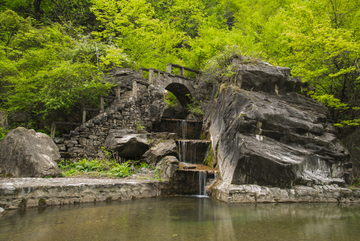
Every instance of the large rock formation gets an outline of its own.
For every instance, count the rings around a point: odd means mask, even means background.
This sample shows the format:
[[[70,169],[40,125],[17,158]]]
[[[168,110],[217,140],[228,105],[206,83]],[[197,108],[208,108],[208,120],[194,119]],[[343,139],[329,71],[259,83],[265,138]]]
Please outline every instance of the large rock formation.
[[[34,177],[57,176],[61,174],[60,170],[55,161],[59,159],[60,157],[59,151],[57,147],[50,137],[42,133],[38,133],[33,130],[29,130],[20,127],[9,132],[1,142],[0,149],[0,173],[7,174],[11,173],[10,176],[21,177]]]
[[[135,134],[135,131],[130,129],[123,129],[121,130],[110,130],[107,138],[105,141],[105,145],[106,149],[110,150],[117,153],[120,157],[138,157],[142,155],[149,149],[149,145],[145,134]]]
[[[332,184],[343,185],[351,182],[351,165],[347,151],[341,146],[340,141],[336,138],[334,126],[328,118],[328,112],[326,107],[307,97],[296,92],[300,90],[301,84],[300,80],[290,78],[290,69],[270,66],[260,62],[256,65],[244,65],[234,60],[236,73],[234,77],[221,85],[218,90],[217,99],[208,106],[205,118],[206,122],[204,126],[208,127],[212,142],[212,151],[217,159],[217,165],[220,175],[220,181],[233,185],[250,184],[287,188],[297,185],[328,185]]]

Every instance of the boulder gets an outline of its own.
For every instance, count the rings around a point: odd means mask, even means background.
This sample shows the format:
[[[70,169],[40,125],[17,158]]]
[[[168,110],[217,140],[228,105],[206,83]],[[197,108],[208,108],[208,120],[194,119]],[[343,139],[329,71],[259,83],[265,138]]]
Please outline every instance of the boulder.
[[[120,157],[137,157],[141,156],[149,149],[149,145],[147,141],[146,134],[135,134],[135,130],[128,129],[116,130],[114,129],[109,131],[109,135],[105,141],[105,148],[110,151],[117,152]]]
[[[328,111],[325,106],[307,97],[294,92],[297,82],[288,76],[288,70],[284,68],[247,66],[240,65],[237,74],[237,78],[242,78],[242,85],[237,85],[236,77],[234,82],[220,88],[217,101],[210,104],[205,117],[205,126],[209,126],[213,151],[216,155],[221,181],[237,185],[246,184],[254,184],[266,186],[290,187],[296,184],[301,185],[328,185],[332,184],[343,185],[351,182],[351,165],[348,152],[341,146],[340,141],[335,135],[331,122],[328,118]]]
[[[162,142],[161,142],[153,147],[149,150],[142,156],[147,163],[152,164],[157,164],[163,157],[168,156],[178,156],[176,143],[175,142],[174,140],[166,140]]]
[[[34,177],[57,176],[61,174],[60,170],[56,162],[60,157],[58,148],[50,137],[45,134],[19,127],[19,128],[13,130],[9,133],[6,136],[1,142],[0,149],[0,173],[7,174],[11,173],[13,177]]]
[[[173,176],[176,170],[178,170],[179,166],[179,162],[177,158],[174,156],[166,156],[166,157],[162,159],[158,164],[157,162],[156,169],[157,167],[160,171],[160,176],[162,180],[170,180]]]
[[[275,91],[276,93],[283,92],[290,92],[300,90],[303,83],[300,78],[291,78],[291,69],[289,68],[279,67],[273,66],[267,63],[259,61],[255,64],[243,64],[241,59],[234,59],[232,64],[236,65],[236,74],[235,81],[236,85],[242,89],[256,91],[261,91],[268,92]]]

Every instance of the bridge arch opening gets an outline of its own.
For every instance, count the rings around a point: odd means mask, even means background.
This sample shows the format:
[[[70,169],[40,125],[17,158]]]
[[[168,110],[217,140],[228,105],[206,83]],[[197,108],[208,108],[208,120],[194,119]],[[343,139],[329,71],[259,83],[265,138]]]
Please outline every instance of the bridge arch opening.
[[[185,108],[191,103],[192,97],[190,90],[184,85],[179,83],[172,83],[164,88],[174,94],[178,101],[179,101],[183,108]]]

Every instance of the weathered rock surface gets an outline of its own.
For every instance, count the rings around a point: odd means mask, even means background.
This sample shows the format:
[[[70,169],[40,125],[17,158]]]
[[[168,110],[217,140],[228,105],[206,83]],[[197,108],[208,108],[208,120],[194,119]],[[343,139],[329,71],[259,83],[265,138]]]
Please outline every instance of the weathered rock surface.
[[[138,157],[142,155],[149,149],[149,145],[145,134],[135,134],[135,130],[126,129],[121,130],[110,130],[108,136],[105,141],[105,148],[112,151],[117,152],[120,157]]]
[[[156,169],[157,167],[160,171],[160,176],[162,180],[170,180],[173,176],[175,172],[179,167],[179,162],[177,158],[173,156],[166,156],[166,157],[162,159],[158,164],[157,162]]]
[[[272,66],[264,62],[257,61],[256,65],[252,64],[242,64],[242,60],[238,59],[233,59],[233,64],[235,65],[236,77],[234,80],[236,85],[242,89],[255,91],[272,92],[292,92],[297,90],[302,86],[302,82],[300,78],[291,78],[291,68],[278,67]]]
[[[12,178],[10,179],[0,179],[0,206],[6,209],[14,209],[28,207],[35,207],[49,205],[61,205],[90,202],[113,201],[117,201],[155,197],[160,196],[164,185],[156,180],[135,180],[113,179],[96,179],[74,178],[53,178],[49,179],[33,178]]]
[[[42,133],[38,133],[33,130],[29,130],[20,127],[9,132],[1,142],[0,149],[0,172],[4,174],[10,173],[16,177],[34,177],[57,176],[61,174],[60,170],[55,161],[59,159],[60,157],[59,151],[57,147],[50,137]]]
[[[237,70],[235,79],[220,87],[217,101],[212,103],[206,114],[206,124],[209,128],[213,151],[216,155],[221,180],[230,184],[254,184],[279,187],[291,187],[295,185],[329,185],[334,184],[343,185],[351,182],[351,165],[347,151],[343,148],[335,135],[335,131],[331,122],[328,118],[327,108],[317,102],[295,92],[298,86],[298,81],[290,79],[290,69],[267,66],[247,66],[239,64],[234,68]]]
[[[228,182],[218,181],[212,186],[210,196],[215,199],[230,203],[247,203],[256,202],[260,203],[275,202],[311,202],[358,203],[360,202],[360,188],[355,188],[352,190],[340,187],[336,184],[310,187],[306,186],[294,186],[290,188],[269,187],[256,185],[233,185]]]
[[[177,157],[178,156],[176,142],[172,139],[168,140],[166,140],[162,142],[161,142],[150,149],[142,156],[145,161],[150,164],[157,164],[163,157],[168,156],[173,156]]]

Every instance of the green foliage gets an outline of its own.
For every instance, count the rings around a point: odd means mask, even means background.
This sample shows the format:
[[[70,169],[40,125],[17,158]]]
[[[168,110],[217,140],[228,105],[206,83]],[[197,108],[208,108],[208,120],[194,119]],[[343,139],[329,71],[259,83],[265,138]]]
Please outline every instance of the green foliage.
[[[213,158],[212,151],[212,143],[210,143],[210,145],[208,149],[209,150],[206,157],[205,161],[205,165],[210,167],[213,168],[212,163]]]
[[[56,24],[51,27],[35,28],[31,25],[31,18],[23,19],[13,12],[9,10],[0,13],[0,80],[1,84],[0,94],[1,98],[0,107],[10,112],[25,112],[31,115],[35,125],[29,127],[42,130],[45,126],[50,126],[51,121],[67,118],[68,114],[86,107],[97,106],[100,95],[106,94],[113,85],[103,81],[103,76],[98,67],[97,52],[89,48],[91,42],[82,37],[77,38],[70,37],[62,26]]]
[[[110,173],[114,175],[116,177],[127,177],[132,175],[131,170],[131,166],[130,168],[129,162],[126,162],[121,164],[117,163],[114,166],[110,171]]]
[[[226,77],[231,77],[235,74],[230,60],[235,57],[241,58],[245,64],[255,63],[241,56],[259,57],[272,64],[290,67],[294,76],[301,76],[312,90],[311,97],[328,106],[337,126],[344,127],[358,124],[360,101],[360,73],[359,69],[360,39],[360,0],[341,0],[331,1],[309,0],[285,0],[281,1],[269,0],[221,0],[217,1],[207,0],[158,0],[45,0],[37,1],[38,5],[32,0],[2,0],[0,4],[0,108],[13,112],[24,112],[31,115],[31,119],[26,123],[27,127],[46,130],[52,121],[78,121],[81,117],[81,109],[85,107],[98,107],[98,97],[108,92],[112,85],[103,82],[103,71],[116,66],[137,67],[151,67],[164,70],[167,63],[171,62],[210,73],[209,80],[214,80],[214,74],[222,73]],[[192,112],[201,114],[200,103],[191,103],[189,107]],[[170,96],[164,99],[168,105],[174,104],[174,98]],[[70,113],[80,113],[77,115],[67,115]]]
[[[40,200],[39,198],[38,205],[39,206],[41,207],[46,206],[46,200],[41,198]]]
[[[136,127],[137,131],[142,131],[145,127],[139,122],[141,121],[138,122]]]
[[[174,94],[172,92],[168,91],[167,90],[165,97],[164,96],[164,101],[166,105],[166,107],[164,108],[173,107],[177,105],[181,105]]]
[[[112,152],[108,151],[105,147],[101,147],[101,149],[104,153],[106,157],[110,160],[113,160],[113,157]]]
[[[189,112],[195,115],[200,116],[204,115],[204,112],[201,107],[201,103],[200,103],[194,99],[194,98],[189,95],[191,94],[186,94],[187,97],[190,101],[190,103],[186,105],[188,106],[186,107]]]
[[[355,186],[359,187],[360,185],[360,177],[358,176],[359,177],[354,177],[353,181],[352,186]]]
[[[351,30],[333,27],[333,20],[328,15],[324,15],[317,8],[313,9],[313,5],[310,6],[306,4],[301,5],[297,4],[293,4],[289,9],[289,13],[283,13],[279,15],[286,19],[287,28],[282,34],[283,43],[285,42],[289,51],[286,56],[281,56],[280,61],[285,65],[290,65],[293,69],[292,73],[296,76],[302,76],[304,81],[307,81],[310,86],[315,88],[315,93],[312,95],[314,99],[329,106],[335,122],[340,122],[347,123],[355,117],[357,108],[350,108],[360,106],[358,97],[357,99],[360,74],[359,74],[357,61],[360,53],[360,46]],[[337,126],[343,126],[342,123]]]
[[[93,174],[98,176],[117,177],[127,177],[132,175],[131,168],[129,162],[119,164],[112,160],[90,160],[82,159],[77,162],[71,163],[68,161],[61,161],[58,165],[61,171],[63,176],[78,176],[87,173]]]
[[[1,127],[0,128],[0,140],[4,139],[8,132],[9,134],[10,130],[5,129]]]
[[[24,18],[30,17],[36,19],[40,22],[45,23],[51,23],[55,22],[70,23],[75,26],[85,26],[90,29],[96,25],[95,16],[90,12],[90,8],[91,4],[90,0],[22,0],[2,0],[0,3],[0,9],[10,9],[14,11],[19,15]],[[38,7],[35,8],[35,2],[37,2]]]
[[[157,168],[154,170],[155,177],[154,178],[160,182],[162,181],[161,176],[161,170]]]
[[[215,78],[215,76],[217,76],[221,74],[222,76],[231,77],[236,73],[232,70],[234,70],[234,66],[231,61],[235,58],[241,59],[240,49],[238,45],[234,45],[232,46],[224,46],[224,49],[209,60],[206,62],[203,68],[203,72],[205,72],[208,76],[209,74],[208,78]]]
[[[93,34],[98,40],[105,41],[110,41],[116,45],[124,49],[126,54],[130,57],[129,62],[134,69],[141,67],[152,67],[164,69],[168,62],[178,62],[176,57],[177,53],[175,47],[184,40],[184,34],[172,28],[170,24],[162,22],[153,17],[155,13],[153,7],[144,0],[121,0],[117,1],[97,0],[90,0],[93,4],[91,10],[95,15],[100,24],[98,31],[94,31]]]
[[[142,163],[138,163],[140,164],[135,167],[142,168],[152,168],[152,166],[145,162],[140,162]]]

